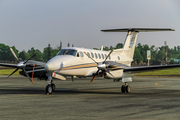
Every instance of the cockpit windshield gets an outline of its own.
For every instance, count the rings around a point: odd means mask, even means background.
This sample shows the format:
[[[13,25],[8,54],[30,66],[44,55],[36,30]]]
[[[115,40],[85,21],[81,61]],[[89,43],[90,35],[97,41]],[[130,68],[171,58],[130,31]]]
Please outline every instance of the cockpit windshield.
[[[71,55],[75,56],[77,51],[78,50],[68,49],[63,49],[59,51],[57,55]]]

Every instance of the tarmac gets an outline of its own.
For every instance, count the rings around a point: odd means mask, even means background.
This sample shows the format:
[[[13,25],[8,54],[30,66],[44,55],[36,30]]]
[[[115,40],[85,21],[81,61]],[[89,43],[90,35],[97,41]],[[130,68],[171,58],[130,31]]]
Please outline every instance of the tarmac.
[[[111,79],[106,79],[98,78],[93,81],[91,85],[89,85],[90,78],[75,78],[73,83],[70,79],[64,81],[54,80],[56,87],[56,91],[51,95],[46,95],[45,93],[46,81],[40,81],[34,80],[33,84],[25,77],[13,76],[7,79],[6,76],[0,76],[0,120],[10,120],[8,119],[19,120],[29,119],[44,120],[50,119],[57,120],[113,120],[176,120],[180,120],[180,78],[164,78],[142,77],[133,77],[133,82],[129,83],[131,89],[131,93],[121,93],[121,86],[124,84],[121,82],[115,82]]]

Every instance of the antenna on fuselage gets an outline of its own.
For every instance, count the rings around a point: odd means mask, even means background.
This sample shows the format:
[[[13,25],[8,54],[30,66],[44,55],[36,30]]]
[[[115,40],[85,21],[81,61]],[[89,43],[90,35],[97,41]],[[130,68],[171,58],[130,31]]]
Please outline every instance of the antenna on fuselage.
[[[103,51],[103,45],[101,48],[101,51]]]

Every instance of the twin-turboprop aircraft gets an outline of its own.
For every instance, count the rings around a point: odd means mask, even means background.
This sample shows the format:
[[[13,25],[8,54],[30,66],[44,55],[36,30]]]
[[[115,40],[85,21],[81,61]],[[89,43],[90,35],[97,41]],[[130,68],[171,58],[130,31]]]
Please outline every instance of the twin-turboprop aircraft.
[[[116,81],[122,80],[123,83],[125,83],[121,88],[122,93],[130,93],[130,87],[127,83],[132,81],[132,76],[136,73],[148,71],[173,68],[180,67],[180,64],[164,65],[149,66],[141,67],[131,67],[131,62],[133,61],[133,57],[137,38],[138,33],[141,32],[167,31],[174,31],[174,29],[139,28],[127,28],[123,29],[119,29],[102,30],[100,31],[107,32],[127,32],[127,36],[124,45],[123,49],[117,49],[109,51],[98,50],[82,48],[73,47],[69,47],[61,49],[56,56],[49,60],[46,64],[41,62],[33,61],[29,60],[22,62],[18,62],[20,63],[16,65],[6,64],[0,63],[0,66],[14,67],[17,69],[13,73],[8,76],[10,76],[14,73],[19,69],[23,70],[19,73],[29,78],[32,83],[33,81],[33,77],[37,77],[40,79],[47,79],[46,93],[53,94],[51,93],[55,90],[55,86],[53,82],[53,78],[62,80],[66,80],[66,76],[71,76],[73,81],[73,76],[82,77],[92,77],[92,78],[89,84],[94,81],[96,77],[101,77],[109,79],[113,79]],[[19,59],[16,56],[12,50],[12,52],[17,60]],[[29,77],[32,76],[32,79]]]

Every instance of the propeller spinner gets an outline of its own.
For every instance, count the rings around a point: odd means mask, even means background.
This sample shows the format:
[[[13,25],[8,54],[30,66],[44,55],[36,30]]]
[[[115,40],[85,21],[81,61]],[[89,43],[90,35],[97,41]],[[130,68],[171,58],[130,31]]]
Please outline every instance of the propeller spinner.
[[[100,69],[105,75],[106,71],[108,73],[113,77],[115,77],[109,72],[110,71],[106,69],[110,66],[106,64],[106,61],[109,56],[110,56],[114,49],[112,49],[109,53],[107,57],[106,57],[104,61],[99,63],[94,60],[94,59],[90,57],[90,55],[85,52],[83,53],[86,55],[96,63],[97,65],[98,70],[97,71],[94,75],[89,84],[89,85],[94,81],[96,77],[99,73]]]

